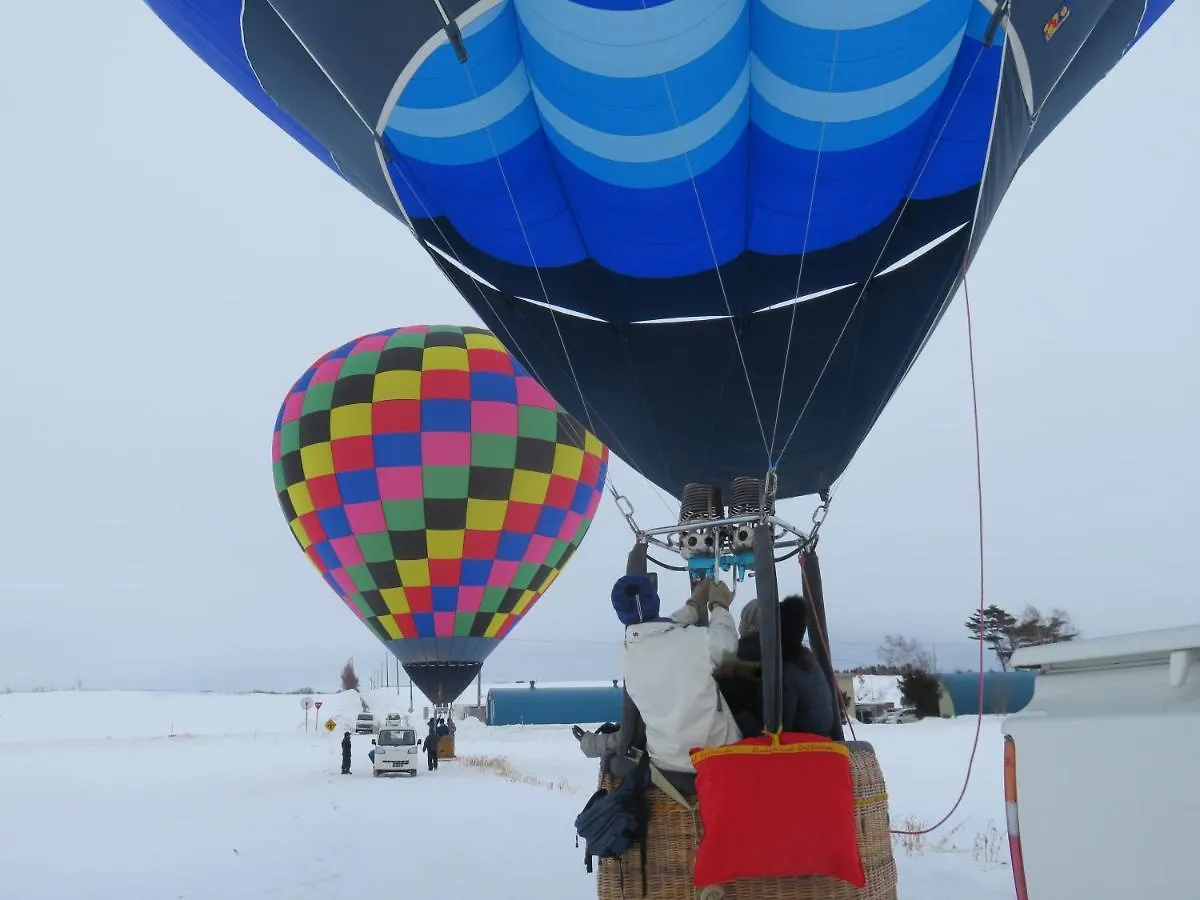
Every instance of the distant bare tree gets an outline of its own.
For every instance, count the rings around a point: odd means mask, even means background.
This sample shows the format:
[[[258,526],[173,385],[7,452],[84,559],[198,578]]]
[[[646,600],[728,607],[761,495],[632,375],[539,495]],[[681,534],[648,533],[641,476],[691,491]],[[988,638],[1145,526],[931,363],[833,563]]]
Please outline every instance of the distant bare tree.
[[[351,690],[358,690],[359,686],[359,679],[354,668],[353,659],[349,659],[342,670],[340,677],[342,690],[346,691]]]
[[[884,666],[903,672],[915,670],[928,672],[934,669],[933,654],[916,639],[890,634],[885,636],[877,654]]]

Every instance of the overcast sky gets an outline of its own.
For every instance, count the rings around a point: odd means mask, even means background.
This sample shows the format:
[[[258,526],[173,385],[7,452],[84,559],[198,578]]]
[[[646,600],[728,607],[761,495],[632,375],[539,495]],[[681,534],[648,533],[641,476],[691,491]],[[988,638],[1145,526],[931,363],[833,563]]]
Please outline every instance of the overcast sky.
[[[46,0],[0,4],[0,374],[5,402],[0,425],[0,686],[195,688],[330,688],[347,656],[369,671],[385,652],[311,568],[293,541],[273,493],[269,444],[275,412],[287,388],[319,354],[361,333],[411,323],[479,324],[404,228],[330,173],[197,60],[139,1]],[[1068,608],[1086,636],[1200,622],[1195,567],[1200,480],[1199,303],[1194,278],[1200,137],[1194,51],[1182,36],[1200,29],[1200,6],[1181,2],[1043,145],[1017,178],[970,273],[983,437],[988,600],[1018,612],[1027,603]],[[871,663],[882,635],[898,631],[934,644],[943,668],[971,665],[973,650],[962,624],[978,602],[974,458],[964,308],[961,295],[842,481],[820,544],[836,663]],[[563,576],[485,666],[485,679],[611,677],[620,633],[607,598],[632,538],[609,498]],[[619,461],[611,471],[644,525],[665,524],[676,511]],[[812,504],[796,501],[780,511],[806,521]],[[683,585],[664,576],[664,591],[682,600]],[[796,571],[781,572],[784,589],[797,589]]]

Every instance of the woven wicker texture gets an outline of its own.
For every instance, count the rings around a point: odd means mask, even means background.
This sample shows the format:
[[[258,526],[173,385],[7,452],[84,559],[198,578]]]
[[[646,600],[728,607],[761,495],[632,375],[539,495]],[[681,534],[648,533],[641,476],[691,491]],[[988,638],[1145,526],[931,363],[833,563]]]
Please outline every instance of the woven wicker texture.
[[[692,869],[694,854],[701,833],[698,818],[655,787],[649,790],[650,814],[646,860],[646,900],[858,900],[897,900],[897,875],[889,832],[888,802],[883,774],[873,749],[863,742],[850,742],[850,759],[857,807],[859,849],[868,885],[862,889],[825,876],[759,879],[740,881],[702,892],[693,886]],[[642,895],[640,848],[635,848],[619,860],[597,859],[598,900],[634,900]],[[599,787],[611,790],[617,784],[613,777],[602,774]]]

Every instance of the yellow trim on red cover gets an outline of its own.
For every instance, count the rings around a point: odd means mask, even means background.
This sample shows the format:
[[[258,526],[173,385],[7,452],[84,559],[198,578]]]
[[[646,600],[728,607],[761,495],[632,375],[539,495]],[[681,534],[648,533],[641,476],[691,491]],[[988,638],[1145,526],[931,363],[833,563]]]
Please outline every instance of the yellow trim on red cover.
[[[771,744],[765,745],[731,744],[697,750],[690,753],[690,757],[694,765],[712,757],[730,755],[754,755],[786,753],[790,754],[816,752],[834,753],[849,758],[849,749],[847,745],[837,742],[801,742],[790,744],[783,744],[778,733],[767,732],[767,736],[771,739]]]

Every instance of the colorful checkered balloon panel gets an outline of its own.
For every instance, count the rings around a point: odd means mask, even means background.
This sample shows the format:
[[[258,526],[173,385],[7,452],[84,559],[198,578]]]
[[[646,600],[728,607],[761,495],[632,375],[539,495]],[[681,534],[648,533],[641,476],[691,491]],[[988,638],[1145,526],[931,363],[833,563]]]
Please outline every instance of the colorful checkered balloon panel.
[[[451,702],[472,679],[485,658],[554,581],[585,536],[602,496],[609,450],[557,405],[547,391],[509,354],[494,335],[480,328],[441,325],[405,327],[360,337],[323,356],[292,386],[277,417],[272,451],[275,489],[295,539],[328,584],[403,664],[422,692],[435,701]]]

